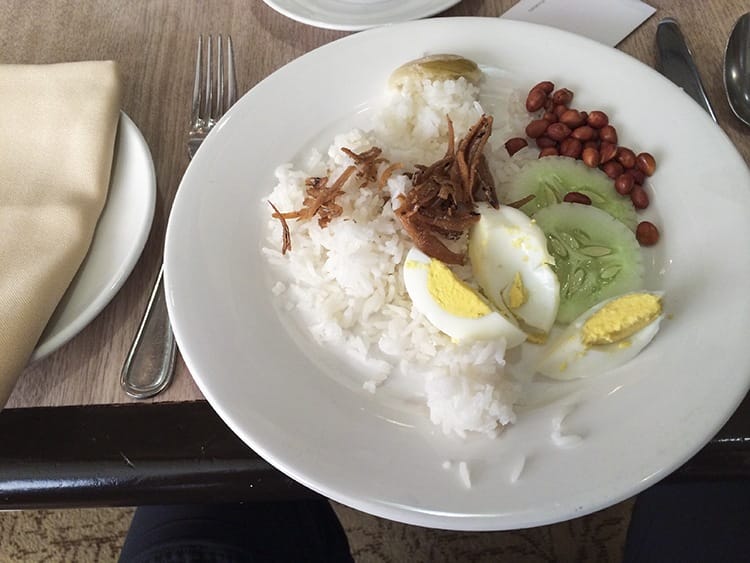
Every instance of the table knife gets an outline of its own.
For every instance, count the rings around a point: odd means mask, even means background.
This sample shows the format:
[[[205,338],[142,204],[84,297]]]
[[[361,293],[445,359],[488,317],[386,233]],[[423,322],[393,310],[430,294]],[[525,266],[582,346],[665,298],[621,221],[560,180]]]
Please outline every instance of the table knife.
[[[691,51],[688,46],[677,21],[673,18],[668,17],[661,20],[657,26],[656,41],[658,56],[657,70],[686,92],[710,115],[714,122],[718,123],[715,113],[706,93]]]

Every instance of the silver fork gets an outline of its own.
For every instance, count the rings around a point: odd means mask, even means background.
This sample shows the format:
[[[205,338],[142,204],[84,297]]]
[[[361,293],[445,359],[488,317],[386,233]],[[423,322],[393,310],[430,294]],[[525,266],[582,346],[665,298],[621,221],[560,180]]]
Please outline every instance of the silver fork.
[[[154,396],[168,387],[172,379],[176,354],[176,344],[167,313],[163,282],[163,265],[158,274],[145,312],[121,373],[120,385],[128,395],[139,400]],[[236,102],[237,94],[234,54],[231,37],[227,36],[225,57],[221,34],[217,36],[214,56],[214,43],[210,34],[204,50],[203,36],[199,36],[197,50],[190,125],[187,135],[187,149],[191,160],[210,131],[223,115]]]
[[[203,64],[203,37],[199,36],[196,63],[192,106],[191,127],[188,134],[187,148],[191,159],[209,132],[224,113],[236,100],[237,92],[233,50],[231,36],[227,36],[227,49],[226,66],[224,62],[224,54],[222,46],[222,35],[217,36],[216,49],[216,73],[212,67],[213,52],[211,36],[209,34],[206,50],[206,60],[204,76],[201,81],[201,68]]]

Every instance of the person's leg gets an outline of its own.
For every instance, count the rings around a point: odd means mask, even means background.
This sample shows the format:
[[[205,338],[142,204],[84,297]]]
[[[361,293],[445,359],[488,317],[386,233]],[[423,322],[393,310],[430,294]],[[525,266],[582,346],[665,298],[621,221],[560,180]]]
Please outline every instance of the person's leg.
[[[624,563],[717,562],[750,561],[750,482],[746,481],[718,482],[660,483],[638,495],[628,531]]]
[[[293,561],[348,562],[352,561],[346,536],[330,504],[324,500],[291,502],[141,507],[137,509],[120,556],[121,563],[206,561],[227,562],[280,562]]]

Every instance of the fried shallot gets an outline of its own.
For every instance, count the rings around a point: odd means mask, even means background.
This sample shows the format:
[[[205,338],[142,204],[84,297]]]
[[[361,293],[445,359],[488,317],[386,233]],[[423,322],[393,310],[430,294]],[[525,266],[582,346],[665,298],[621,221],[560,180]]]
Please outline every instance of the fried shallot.
[[[390,164],[385,158],[381,157],[382,149],[374,146],[366,151],[359,154],[344,146],[341,150],[354,161],[354,165],[347,167],[332,185],[328,185],[329,177],[308,177],[305,181],[305,195],[302,208],[298,210],[282,213],[269,201],[274,211],[272,217],[280,220],[283,228],[282,249],[283,254],[291,250],[291,239],[287,219],[308,220],[317,215],[320,228],[326,228],[333,218],[343,215],[343,208],[335,201],[339,196],[344,194],[343,186],[356,171],[355,177],[360,179],[360,189],[375,183],[380,189],[384,186],[393,172],[403,166],[399,163]],[[382,163],[388,164],[378,179],[378,169]]]
[[[350,149],[343,146],[341,150],[353,160],[358,170],[357,171],[356,177],[362,180],[360,187],[365,187],[371,183],[377,182],[378,168],[381,163],[386,162],[385,158],[380,157],[382,150],[378,147],[374,146],[368,150],[361,153],[355,153]]]
[[[418,166],[412,177],[412,189],[403,196],[396,212],[406,231],[417,247],[429,256],[450,264],[463,264],[465,255],[451,251],[440,238],[457,239],[480,219],[476,209],[476,201],[486,201],[496,209],[499,205],[493,179],[483,151],[491,133],[493,119],[484,114],[455,146],[452,120],[448,119],[449,139],[445,156],[428,166]]]
[[[306,196],[303,202],[303,206],[300,210],[283,213],[275,212],[272,216],[278,219],[286,219],[307,220],[317,215],[319,225],[324,229],[333,218],[341,215],[343,211],[342,207],[335,202],[336,198],[344,193],[342,187],[353,173],[358,169],[354,166],[348,166],[332,185],[328,187],[328,177],[310,177],[305,180]]]
[[[292,249],[290,232],[288,224],[284,215],[280,213],[277,207],[270,201],[268,201],[269,205],[271,206],[274,211],[273,217],[279,219],[282,227],[282,256]]]

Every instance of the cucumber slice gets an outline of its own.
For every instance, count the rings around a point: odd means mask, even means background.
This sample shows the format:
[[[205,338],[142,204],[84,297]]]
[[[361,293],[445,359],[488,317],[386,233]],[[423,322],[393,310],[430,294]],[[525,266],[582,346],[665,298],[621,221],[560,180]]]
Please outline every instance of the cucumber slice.
[[[634,231],[638,222],[635,209],[630,199],[622,196],[616,192],[612,180],[600,170],[590,168],[580,161],[568,157],[550,156],[528,162],[514,178],[511,183],[509,192],[505,195],[505,203],[518,201],[532,193],[535,197],[519,209],[532,217],[539,209],[562,202],[564,197],[568,192],[575,191],[587,195],[591,200],[593,206],[605,211]]]
[[[633,233],[620,222],[607,213],[592,206],[569,203],[560,203],[541,209],[533,217],[547,237],[549,253],[555,258],[554,268],[560,284],[560,303],[556,320],[560,323],[569,323],[589,308],[606,299],[643,288],[644,268],[639,245]]]

